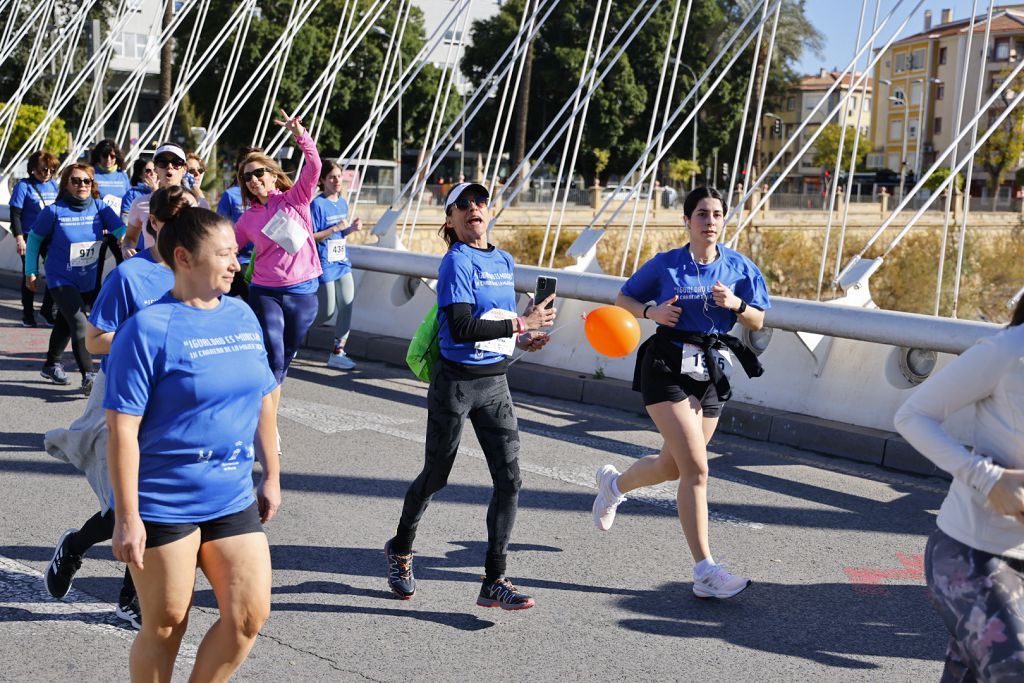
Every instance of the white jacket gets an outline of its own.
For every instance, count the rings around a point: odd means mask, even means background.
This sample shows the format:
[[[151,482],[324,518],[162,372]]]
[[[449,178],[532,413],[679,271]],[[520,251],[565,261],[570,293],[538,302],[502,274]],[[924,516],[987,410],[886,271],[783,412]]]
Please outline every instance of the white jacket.
[[[1024,525],[1013,518],[996,514],[987,503],[987,495],[1005,468],[1013,469],[1024,468],[1024,324],[1001,331],[980,341],[925,382],[901,407],[895,415],[895,427],[917,450],[953,476],[953,482],[937,518],[938,527],[949,536],[975,549],[1017,559],[1024,559]],[[940,423],[952,413],[973,403],[975,409],[973,451],[969,451],[940,427]]]

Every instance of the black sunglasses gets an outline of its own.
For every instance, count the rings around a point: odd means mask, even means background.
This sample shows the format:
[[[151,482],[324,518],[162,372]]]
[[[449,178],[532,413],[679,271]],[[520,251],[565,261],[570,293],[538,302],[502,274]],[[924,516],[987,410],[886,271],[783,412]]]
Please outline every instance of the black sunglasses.
[[[265,173],[270,172],[268,171],[272,170],[266,167],[262,167],[250,171],[246,171],[241,174],[241,177],[244,183],[248,183],[253,177],[258,178],[258,179],[263,177]]]
[[[92,185],[93,181],[91,178],[74,177],[70,177],[69,180],[72,185],[79,186],[83,186],[88,187]]]
[[[455,200],[452,205],[462,211],[468,210],[471,205],[475,205],[479,208],[485,208],[488,204],[489,198],[485,196],[481,197],[479,196],[474,198],[460,197]]]
[[[169,166],[178,169],[186,167],[186,162],[181,160],[173,159],[160,158],[153,161],[155,167],[163,169]]]

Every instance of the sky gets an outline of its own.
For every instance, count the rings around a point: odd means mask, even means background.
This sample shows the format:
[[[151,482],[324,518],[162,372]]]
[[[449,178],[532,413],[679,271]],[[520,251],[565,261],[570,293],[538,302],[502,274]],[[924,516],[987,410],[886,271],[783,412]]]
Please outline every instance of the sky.
[[[853,58],[862,3],[854,0],[806,0],[805,9],[808,18],[824,37],[823,57],[806,50],[797,70],[805,74],[815,73],[821,68],[831,69],[836,67],[841,71]],[[943,8],[953,9],[953,19],[968,18],[975,0],[926,0],[910,20],[902,35],[911,35],[924,30],[924,11],[930,9],[933,14],[933,26],[937,25]],[[882,45],[919,0],[904,0],[897,15],[890,19],[880,36]],[[875,0],[868,0],[863,41],[871,33],[870,26],[874,14]],[[896,0],[881,0],[880,20],[897,4]],[[976,0],[978,14],[987,13],[989,0]],[[996,6],[1015,4],[1007,0],[997,1]],[[862,55],[861,66],[865,63]]]

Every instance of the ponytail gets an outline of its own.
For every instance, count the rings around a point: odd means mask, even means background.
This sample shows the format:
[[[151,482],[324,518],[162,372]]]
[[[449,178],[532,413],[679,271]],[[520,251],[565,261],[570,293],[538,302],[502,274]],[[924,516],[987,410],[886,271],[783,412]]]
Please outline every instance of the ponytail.
[[[174,220],[183,212],[196,206],[189,201],[186,195],[192,193],[180,186],[170,186],[170,187],[158,189],[151,194],[149,201],[149,215],[166,224]],[[156,237],[156,233],[147,220],[146,230],[151,236]]]

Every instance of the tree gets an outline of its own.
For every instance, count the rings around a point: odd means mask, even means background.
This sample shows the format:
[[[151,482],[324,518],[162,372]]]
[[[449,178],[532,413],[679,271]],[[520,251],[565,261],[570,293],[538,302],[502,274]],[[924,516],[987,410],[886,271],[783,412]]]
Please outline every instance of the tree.
[[[683,158],[671,159],[669,163],[667,176],[671,180],[676,183],[683,185],[687,183],[694,177],[701,173],[701,168],[699,164],[691,159]]]
[[[1008,172],[1018,167],[1024,152],[1024,113],[1018,108],[1013,110],[987,140],[977,153],[975,159],[985,170],[988,176],[986,184],[992,195],[992,206],[994,210],[998,201],[998,191],[1005,180]],[[1007,68],[992,76],[993,83],[1005,80],[1011,74]],[[1005,100],[994,105],[990,115],[999,115],[1007,105]],[[1018,92],[1024,87],[1024,79],[1017,77],[1009,88]]]
[[[2,162],[7,163],[10,156],[26,142],[31,134],[42,122],[46,114],[46,110],[42,107],[22,103],[18,108],[6,154]],[[51,126],[44,144],[43,149],[59,156],[68,150],[68,135],[64,120],[58,117]],[[0,135],[4,133],[4,128],[0,128]]]
[[[815,152],[812,163],[831,172],[835,167],[842,130],[841,126],[837,124],[827,124],[815,142]],[[840,170],[849,169],[851,165],[854,138],[857,130],[854,126],[846,126],[846,132],[842,158],[840,164]],[[862,144],[858,147],[856,167],[862,168],[866,160],[868,150],[866,145]],[[862,138],[869,139],[868,134],[862,132]]]
[[[951,172],[949,168],[943,167],[935,170],[924,182],[924,187],[934,193],[944,181],[950,176]],[[963,189],[964,185],[964,178],[962,174],[958,173],[953,183],[958,191]]]

